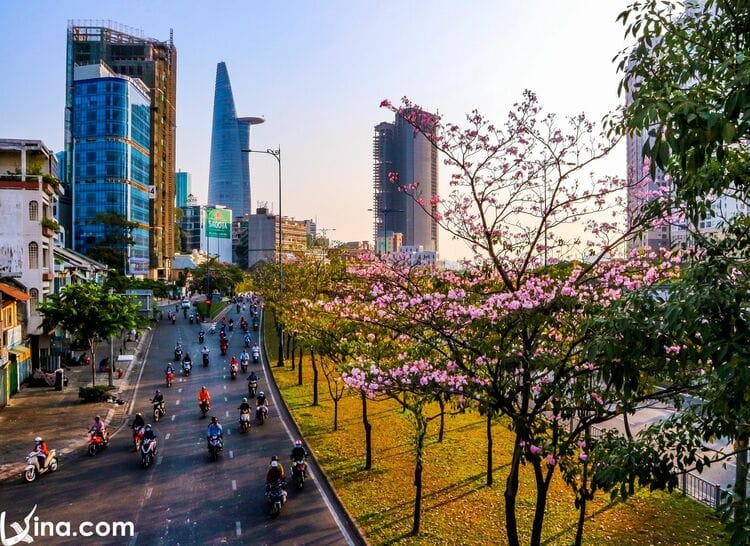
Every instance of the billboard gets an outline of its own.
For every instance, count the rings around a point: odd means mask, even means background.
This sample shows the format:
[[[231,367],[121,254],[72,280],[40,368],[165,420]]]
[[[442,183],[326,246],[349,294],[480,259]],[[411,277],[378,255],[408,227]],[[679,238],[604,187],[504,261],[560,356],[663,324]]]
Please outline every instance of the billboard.
[[[231,213],[231,209],[226,209],[206,208],[206,237],[210,238],[231,239],[231,230],[232,224]]]

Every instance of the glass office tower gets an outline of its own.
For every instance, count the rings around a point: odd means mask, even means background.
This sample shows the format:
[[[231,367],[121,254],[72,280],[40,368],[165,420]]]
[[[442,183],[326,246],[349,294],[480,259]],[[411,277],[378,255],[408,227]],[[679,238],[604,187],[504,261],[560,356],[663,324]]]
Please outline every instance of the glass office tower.
[[[72,166],[74,249],[85,254],[102,253],[109,249],[123,256],[122,268],[118,263],[117,268],[131,275],[147,276],[149,272],[150,178],[150,103],[149,90],[140,80],[116,74],[103,64],[76,66],[73,85]],[[123,220],[135,224],[130,233]]]
[[[191,193],[191,177],[190,173],[180,171],[175,174],[176,202],[176,206],[179,208],[188,206],[188,197]]]

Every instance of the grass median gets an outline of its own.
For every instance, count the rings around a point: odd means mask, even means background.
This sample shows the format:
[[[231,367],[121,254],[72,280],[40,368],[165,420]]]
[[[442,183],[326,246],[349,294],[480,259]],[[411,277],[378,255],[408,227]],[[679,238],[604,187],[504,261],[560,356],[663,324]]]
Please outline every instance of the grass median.
[[[310,449],[314,452],[346,506],[372,544],[426,545],[441,544],[505,544],[503,492],[512,450],[513,435],[499,423],[493,427],[494,486],[485,486],[486,446],[484,418],[473,413],[446,418],[444,440],[437,442],[438,420],[431,422],[425,455],[422,533],[416,537],[410,536],[413,506],[413,433],[409,418],[391,401],[369,402],[369,419],[372,425],[373,468],[363,471],[365,442],[361,414],[361,402],[358,396],[345,396],[339,404],[338,431],[333,432],[333,407],[322,372],[319,379],[320,406],[312,407],[312,370],[308,354],[303,359],[303,386],[297,386],[297,370],[292,371],[288,360],[284,368],[275,368],[277,340],[273,327],[267,324],[265,330],[272,371],[284,398],[303,433]],[[725,544],[729,541],[715,512],[680,494],[642,490],[627,502],[610,503],[608,495],[599,493],[589,505],[584,537],[584,544],[639,545],[649,544],[712,545]],[[542,544],[561,545],[573,544],[577,515],[572,494],[558,475],[551,485]],[[518,501],[521,541],[528,543],[534,507],[534,477],[530,467],[523,467]]]

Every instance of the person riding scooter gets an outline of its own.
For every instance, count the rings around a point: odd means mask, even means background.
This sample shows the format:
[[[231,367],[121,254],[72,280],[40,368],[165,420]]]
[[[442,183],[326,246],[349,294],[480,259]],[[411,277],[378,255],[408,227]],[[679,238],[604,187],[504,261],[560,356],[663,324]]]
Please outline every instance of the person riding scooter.
[[[49,451],[45,442],[42,437],[38,436],[34,439],[35,445],[34,450],[33,450],[37,457],[39,468],[41,471],[45,468],[49,454]]]
[[[260,359],[260,349],[257,343],[255,343],[252,348],[252,355],[253,361],[254,363],[258,363]]]

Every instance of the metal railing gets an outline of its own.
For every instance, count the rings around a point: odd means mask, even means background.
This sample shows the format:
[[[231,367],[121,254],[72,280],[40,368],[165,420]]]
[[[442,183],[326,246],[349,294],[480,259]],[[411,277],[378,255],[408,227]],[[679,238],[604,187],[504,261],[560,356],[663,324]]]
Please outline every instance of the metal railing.
[[[691,473],[685,473],[680,476],[680,489],[684,494],[693,499],[714,509],[718,509],[722,503],[721,486],[707,481]]]

